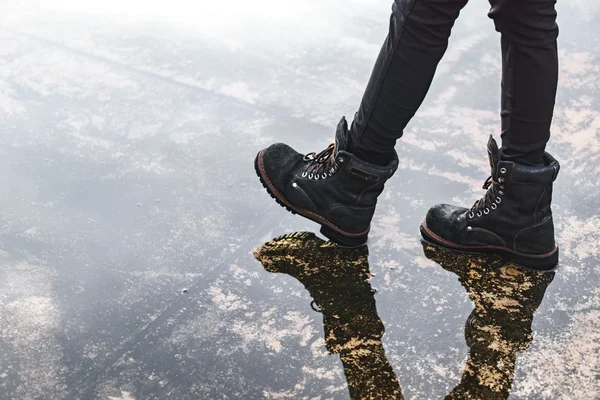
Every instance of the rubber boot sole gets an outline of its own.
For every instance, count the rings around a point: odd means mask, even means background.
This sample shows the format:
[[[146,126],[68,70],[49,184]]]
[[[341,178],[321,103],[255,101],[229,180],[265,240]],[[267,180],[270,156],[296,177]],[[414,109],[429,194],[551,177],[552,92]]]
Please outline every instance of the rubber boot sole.
[[[423,220],[420,227],[421,234],[424,240],[435,245],[440,246],[458,252],[472,254],[493,253],[501,255],[506,258],[512,263],[525,268],[538,271],[551,271],[557,268],[559,259],[559,250],[557,246],[552,252],[538,255],[534,254],[528,254],[517,252],[508,248],[499,246],[466,246],[454,243],[442,238],[431,231]]]
[[[267,193],[280,205],[293,214],[299,215],[321,225],[321,233],[329,239],[340,245],[348,247],[355,247],[360,246],[366,243],[370,229],[360,233],[355,233],[347,232],[338,227],[334,224],[323,217],[310,211],[295,206],[288,201],[271,183],[263,169],[262,164],[262,158],[263,150],[257,154],[254,163],[255,171]]]

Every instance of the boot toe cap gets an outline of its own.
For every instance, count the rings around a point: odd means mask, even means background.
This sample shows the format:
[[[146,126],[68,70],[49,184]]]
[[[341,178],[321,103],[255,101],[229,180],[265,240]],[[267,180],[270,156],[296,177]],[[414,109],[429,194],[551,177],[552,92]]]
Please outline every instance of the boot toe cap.
[[[269,181],[274,186],[279,189],[284,188],[291,177],[298,164],[302,162],[303,156],[288,145],[281,143],[276,143],[259,152],[258,161],[261,172]]]
[[[430,208],[426,216],[425,221],[426,226],[429,231],[442,239],[453,242],[460,241],[460,238],[456,236],[461,232],[464,224],[464,216],[468,209],[445,204],[440,204]]]

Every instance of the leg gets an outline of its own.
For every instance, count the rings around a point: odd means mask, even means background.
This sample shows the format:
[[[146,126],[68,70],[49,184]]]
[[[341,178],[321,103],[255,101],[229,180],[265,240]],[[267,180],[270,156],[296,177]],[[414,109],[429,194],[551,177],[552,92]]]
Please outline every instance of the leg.
[[[556,21],[555,0],[490,0],[492,7],[489,15],[494,21],[497,31],[501,33],[501,42],[503,63],[502,82],[502,150],[505,155],[504,159],[527,165],[537,165],[542,164],[546,144],[550,137],[550,130],[558,82],[558,65],[557,44],[558,28]]]
[[[548,140],[556,94],[558,73],[556,12],[554,7],[556,0],[490,0],[492,7],[489,15],[495,22],[496,28],[502,35],[503,73],[502,88],[502,132],[503,146],[500,150],[492,137],[487,144],[491,175],[483,186],[488,192],[469,209],[445,204],[438,205],[431,208],[421,226],[421,233],[425,239],[454,249],[482,252],[495,252],[503,254],[514,263],[524,265],[530,268],[546,270],[552,269],[558,264],[559,252],[554,239],[554,227],[551,209],[553,183],[559,171],[559,163],[544,150]]]
[[[437,65],[446,51],[452,27],[461,10],[469,0],[395,0],[392,9],[388,36],[381,50],[351,129],[351,148],[358,157],[367,161],[383,165],[388,162],[397,139],[401,137],[404,129],[423,101],[432,81]]]
[[[360,245],[366,241],[378,197],[384,189],[385,182],[393,175],[398,166],[398,158],[393,146],[422,102],[432,81],[436,68],[446,49],[451,30],[455,20],[468,0],[394,0],[388,36],[380,53],[351,130],[344,119],[339,123],[334,144],[319,153],[310,153],[304,156],[285,144],[275,144],[260,152],[255,159],[255,169],[266,190],[284,207],[322,225],[321,232],[330,239],[349,246]]]

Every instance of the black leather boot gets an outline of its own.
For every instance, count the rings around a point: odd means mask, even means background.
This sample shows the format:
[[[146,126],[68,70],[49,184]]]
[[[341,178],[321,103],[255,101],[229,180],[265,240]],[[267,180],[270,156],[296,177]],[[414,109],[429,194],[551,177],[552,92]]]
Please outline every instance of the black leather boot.
[[[488,153],[492,173],[483,186],[488,190],[484,197],[476,202],[470,209],[445,204],[437,205],[431,208],[421,226],[421,232],[424,239],[456,250],[470,252],[493,252],[500,253],[508,257],[510,261],[529,268],[543,270],[553,269],[558,263],[559,250],[555,243],[553,222],[551,209],[552,185],[559,172],[559,163],[547,152],[544,156],[544,165],[537,167],[525,166],[504,160],[495,140],[491,136],[488,145]]]
[[[349,249],[340,247],[331,242],[327,242],[308,232],[297,232],[279,237],[264,244],[253,253],[255,257],[267,271],[288,274],[303,284],[312,297],[311,308],[323,315],[324,335],[325,345],[330,354],[339,354],[343,365],[351,399],[382,399],[399,400],[403,399],[398,380],[385,354],[382,339],[385,329],[377,311],[373,290],[368,280],[371,276],[368,261],[368,248],[364,246]]]
[[[348,125],[343,117],[338,126],[334,143],[320,153],[301,154],[285,144],[277,143],[259,152],[255,160],[255,169],[263,185],[276,201],[290,211],[321,224],[321,232],[330,239],[347,246],[358,246],[366,242],[378,197],[384,187],[385,182],[393,175],[398,165],[397,153],[393,152],[393,158],[387,166],[383,167],[362,161],[348,151]]]

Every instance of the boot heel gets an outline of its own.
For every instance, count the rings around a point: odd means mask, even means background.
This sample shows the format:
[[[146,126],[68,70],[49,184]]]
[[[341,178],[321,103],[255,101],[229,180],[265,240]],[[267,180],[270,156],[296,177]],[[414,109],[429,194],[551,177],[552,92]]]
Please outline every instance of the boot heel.
[[[343,235],[340,233],[325,225],[322,225],[320,231],[321,233],[329,239],[340,245],[348,247],[357,247],[362,245],[366,243],[368,235],[366,234],[362,236],[354,237],[350,237]]]
[[[541,271],[549,271],[553,270],[558,266],[559,256],[559,249],[557,249],[553,254],[549,256],[544,258],[540,258],[528,257],[512,253],[509,253],[509,260],[515,264],[529,269]]]

